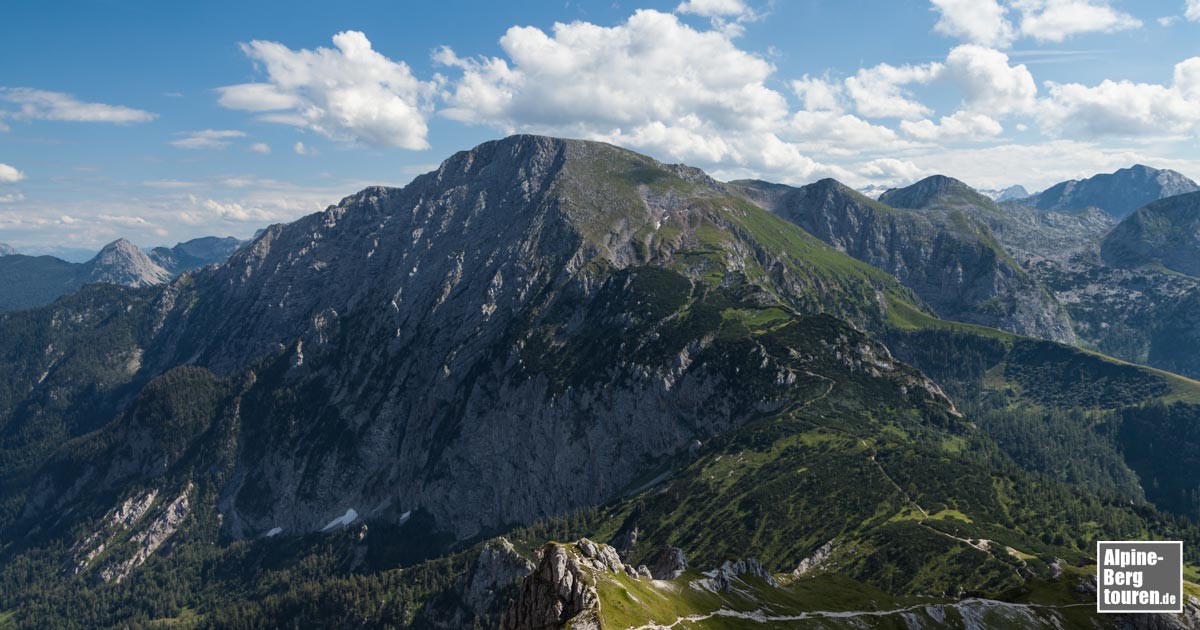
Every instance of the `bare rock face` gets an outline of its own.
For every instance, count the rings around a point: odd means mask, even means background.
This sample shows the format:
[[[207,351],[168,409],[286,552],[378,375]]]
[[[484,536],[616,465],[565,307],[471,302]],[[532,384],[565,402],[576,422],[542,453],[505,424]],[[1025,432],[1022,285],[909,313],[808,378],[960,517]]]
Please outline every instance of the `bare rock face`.
[[[81,275],[83,283],[100,282],[134,287],[149,286],[162,283],[171,278],[171,273],[153,262],[148,255],[128,240],[120,239],[107,245],[90,261],[83,266]]]
[[[892,277],[863,267],[692,169],[667,165],[610,145],[519,135],[457,154],[402,189],[372,187],[286,226],[271,226],[222,265],[194,271],[147,298],[136,370],[142,376],[165,375],[185,365],[239,382],[235,398],[217,400],[176,447],[201,442],[222,459],[214,480],[223,533],[235,539],[325,531],[354,520],[423,528],[457,541],[609,499],[665,458],[688,452],[690,445],[825,391],[833,372],[870,373],[932,413],[958,415],[936,385],[896,359],[862,330],[882,326],[893,303],[924,306]],[[118,439],[110,462],[82,461],[34,481],[37,505],[70,507],[71,497],[91,496],[79,470],[96,470],[121,483],[161,474],[195,449],[157,448],[159,440]],[[715,334],[726,325],[719,309],[691,309],[713,291],[730,292],[747,307],[777,306],[802,318],[788,342],[769,346]],[[619,560],[597,546],[595,556],[611,571]],[[132,432],[151,436],[135,414],[127,424]]]
[[[508,540],[501,538],[485,545],[465,583],[463,591],[463,599],[470,609],[478,613],[485,613],[493,609],[500,594],[536,569],[534,564],[519,554]]]
[[[649,567],[649,571],[655,579],[666,580],[675,579],[687,569],[687,563],[683,552],[679,547],[666,546],[655,556]]]
[[[100,575],[103,580],[120,582],[158,550],[179,528],[190,511],[191,507],[188,495],[191,490],[190,484],[187,489],[163,508],[160,514],[144,528],[136,533],[130,540],[133,550],[132,555],[123,561],[116,562],[102,570]]]
[[[1119,627],[1130,630],[1195,630],[1200,628],[1200,599],[1186,594],[1182,614],[1140,614],[1114,615]]]
[[[69,553],[70,573],[78,574],[87,571],[94,560],[104,552],[112,548],[118,548],[116,559],[110,561],[97,572],[101,580],[120,582],[157,551],[175,534],[190,512],[191,504],[189,497],[192,487],[190,483],[179,495],[164,505],[154,508],[160,492],[156,489],[129,498],[109,512],[101,522],[99,528],[73,546]],[[126,541],[121,541],[122,533],[133,531]]]
[[[715,570],[706,573],[709,577],[709,584],[713,590],[728,591],[734,588],[736,582],[746,575],[761,579],[774,588],[779,586],[775,579],[762,565],[756,558],[747,558],[734,561],[728,560]]]
[[[834,541],[828,541],[819,548],[810,556],[802,560],[792,572],[793,577],[799,577],[817,569],[829,559],[834,549]]]
[[[936,175],[905,188],[886,191],[876,202],[829,178],[800,188],[748,184],[739,186],[749,197],[846,254],[887,271],[917,293],[943,318],[990,326],[1020,334],[1069,343],[1076,340],[1065,309],[1000,247],[982,216],[1001,212],[992,201],[956,179]]]
[[[599,601],[596,573],[618,573],[627,572],[615,549],[607,545],[595,543],[585,538],[574,544],[567,545],[549,543],[542,548],[542,558],[537,568],[526,579],[522,587],[519,600],[511,604],[501,623],[503,630],[556,630],[568,625],[574,629],[597,630],[601,627],[598,615]]]

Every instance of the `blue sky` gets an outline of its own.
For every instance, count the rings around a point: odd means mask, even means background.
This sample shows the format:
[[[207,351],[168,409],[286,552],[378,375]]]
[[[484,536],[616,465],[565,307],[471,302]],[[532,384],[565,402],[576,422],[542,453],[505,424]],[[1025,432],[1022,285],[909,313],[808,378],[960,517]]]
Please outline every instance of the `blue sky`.
[[[456,151],[517,131],[609,140],[669,161],[699,165],[721,178],[756,177],[797,184],[831,176],[852,185],[901,185],[940,171],[982,188],[1022,184],[1032,189],[1141,162],[1200,178],[1200,0],[893,0],[885,2],[814,0],[694,0],[666,2],[203,2],[13,2],[6,5],[0,31],[0,238],[27,253],[91,250],[122,235],[145,247],[211,234],[249,237],[257,228],[313,212],[369,184],[402,185]]]

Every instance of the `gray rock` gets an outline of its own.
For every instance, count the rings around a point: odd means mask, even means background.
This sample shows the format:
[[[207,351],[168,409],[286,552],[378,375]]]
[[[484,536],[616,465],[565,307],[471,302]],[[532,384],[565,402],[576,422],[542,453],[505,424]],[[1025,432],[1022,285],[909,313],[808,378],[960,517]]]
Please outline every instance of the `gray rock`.
[[[888,272],[912,289],[943,318],[995,327],[1015,333],[1069,343],[1076,340],[1064,307],[1003,250],[979,215],[1002,213],[993,202],[959,181],[943,176],[932,176],[906,188],[890,190],[874,201],[829,178],[797,189],[754,183],[733,183],[755,201],[841,251]]]
[[[726,560],[718,569],[705,573],[709,578],[709,583],[714,590],[729,591],[734,587],[734,583],[744,576],[752,576],[763,580],[769,585],[778,589],[779,585],[771,574],[765,570],[759,561],[755,557],[733,561]]]
[[[666,546],[653,559],[650,564],[649,571],[655,579],[668,580],[675,579],[687,569],[686,559],[682,550],[678,547]]]
[[[605,571],[616,553],[612,547],[583,539],[574,545],[548,544],[542,548],[542,557],[536,569],[527,577],[522,585],[519,600],[512,602],[501,623],[503,630],[557,630],[564,627],[575,629],[599,630],[599,598],[595,571]],[[617,571],[624,572],[624,566],[617,560]]]
[[[156,264],[139,248],[128,240],[119,239],[107,245],[90,261],[83,266],[81,276],[83,283],[100,282],[135,287],[148,286],[161,283],[171,278],[171,273]]]
[[[792,572],[793,577],[799,577],[816,569],[826,562],[832,554],[834,547],[833,541],[828,541],[819,548],[810,556],[802,560]]]
[[[498,603],[504,603],[498,598],[510,590],[535,569],[535,565],[519,554],[508,540],[500,538],[484,545],[462,589],[462,598],[471,613],[482,617],[492,614]]]

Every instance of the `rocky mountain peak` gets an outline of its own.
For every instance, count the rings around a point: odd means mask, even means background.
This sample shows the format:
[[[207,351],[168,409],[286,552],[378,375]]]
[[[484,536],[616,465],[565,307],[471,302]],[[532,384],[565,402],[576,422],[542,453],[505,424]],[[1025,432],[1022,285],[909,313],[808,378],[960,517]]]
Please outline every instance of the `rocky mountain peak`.
[[[1023,185],[1014,185],[1006,188],[990,192],[983,193],[997,202],[1014,201],[1024,199],[1031,195]]]
[[[82,278],[85,283],[103,282],[135,287],[148,286],[161,283],[170,278],[170,272],[153,262],[148,255],[130,241],[122,238],[105,245],[102,249],[92,260],[85,264],[82,270]]]
[[[0,243],[0,256],[5,256],[14,255],[18,254],[17,250],[5,243]]]
[[[950,202],[955,204],[963,202],[978,205],[986,205],[991,201],[961,181],[944,175],[933,175],[904,188],[888,190],[879,197],[880,202],[894,207],[916,209],[925,208],[937,202]]]
[[[1082,180],[1070,180],[1062,182],[1028,198],[1027,204],[1044,210],[1073,211],[1092,206],[1100,208],[1118,218],[1123,218],[1135,210],[1153,201],[1190,192],[1200,191],[1200,185],[1178,172],[1166,169],[1159,169],[1139,164],[1110,173],[1101,174]]]

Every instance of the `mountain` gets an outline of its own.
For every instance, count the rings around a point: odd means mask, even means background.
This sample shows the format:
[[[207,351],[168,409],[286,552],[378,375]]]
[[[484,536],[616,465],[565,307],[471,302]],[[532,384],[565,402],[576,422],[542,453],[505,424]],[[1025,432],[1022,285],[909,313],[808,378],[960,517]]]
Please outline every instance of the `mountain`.
[[[27,256],[15,254],[0,258],[0,281],[11,289],[0,295],[0,312],[44,305],[89,283],[107,283],[133,287],[139,287],[160,284],[187,270],[222,261],[240,245],[240,241],[230,238],[206,237],[178,244],[173,248],[155,248],[149,255],[127,240],[119,239],[106,245],[86,263],[72,263],[50,256]]]
[[[1099,242],[1118,223],[1111,215],[1095,207],[1072,212],[1044,211],[1024,205],[1023,200],[999,203],[1000,212],[979,212],[974,216],[986,223],[1002,246],[1019,262],[1027,268],[1044,260],[1069,261],[1082,258],[1098,259]]]
[[[648,465],[776,405],[778,362],[737,341],[747,332],[796,313],[832,315],[866,329],[883,329],[893,303],[920,303],[888,275],[845,256],[735,195],[697,170],[667,166],[607,145],[521,136],[458,154],[403,189],[369,188],[321,214],[270,230],[215,269],[204,269],[168,286],[153,317],[161,333],[142,342],[141,365],[152,374],[185,363],[231,378],[252,369],[254,384],[241,397],[237,473],[219,488],[225,528],[236,538],[254,537],[276,527],[295,533],[319,531],[346,511],[397,524],[409,515],[457,542],[506,523],[522,523],[608,498]],[[36,501],[54,503],[59,490],[45,489]],[[328,440],[336,435],[342,455],[331,457]],[[322,408],[319,422],[294,422]]]
[[[874,202],[830,178],[798,189],[769,187],[751,182],[740,183],[749,196],[825,242],[858,259],[886,270],[913,290],[943,318],[986,325],[1023,334],[1069,342],[1074,339],[1065,311],[999,247],[986,225],[970,216],[964,208],[985,207],[997,211],[991,201],[957,180],[936,175],[903,189],[891,189]]]
[[[928,208],[938,204],[947,205],[951,204],[958,205],[972,204],[977,205],[987,205],[989,199],[961,181],[942,175],[932,175],[907,187],[890,189],[880,196],[879,201],[887,205],[898,208],[919,209]]]
[[[79,269],[79,280],[82,284],[100,282],[135,287],[147,286],[161,283],[171,277],[170,273],[156,264],[139,248],[128,240],[119,239],[104,246],[96,256]]]
[[[18,254],[18,251],[12,247],[4,243],[0,243],[0,256],[6,256]]]
[[[1122,627],[1130,620],[1094,614],[1094,539],[1148,537],[1184,540],[1191,579],[1200,529],[1184,516],[1200,512],[1200,435],[1200,383],[1055,343],[937,318],[922,299],[898,281],[761,207],[805,189],[716,182],[702,172],[599,143],[517,135],[458,153],[403,188],[370,187],[317,214],[270,228],[225,261],[150,287],[92,284],[45,307],[0,316],[0,622],[21,627],[508,627],[730,626],[747,619],[893,627]],[[937,217],[958,189],[922,195]],[[1187,627],[1188,616],[1140,617],[1161,627]]]
[[[1021,185],[1014,185],[1003,189],[995,190],[980,190],[979,192],[996,202],[1012,201],[1024,199],[1030,196],[1027,190]]]
[[[1067,308],[1079,345],[1132,362],[1145,364],[1193,377],[1200,377],[1200,326],[1190,314],[1200,302],[1200,279],[1181,274],[1190,262],[1187,243],[1188,211],[1166,212],[1171,208],[1184,208],[1195,198],[1193,193],[1158,201],[1126,218],[1119,227],[1111,215],[1095,207],[1073,212],[1045,211],[1023,205],[1024,201],[1000,203],[1001,213],[978,213],[1005,249]]]
[[[1128,268],[1156,264],[1170,270],[1200,278],[1200,193],[1188,193],[1156,201],[1137,210],[1124,219],[1102,240],[1101,254],[1105,262],[1114,266]]]
[[[1099,174],[1085,180],[1071,180],[1057,184],[1026,199],[1025,204],[1044,210],[1075,211],[1092,206],[1100,208],[1119,219],[1123,218],[1138,208],[1159,199],[1191,192],[1200,191],[1200,186],[1190,179],[1175,171],[1157,169],[1138,164],[1109,174]]]
[[[13,254],[0,257],[0,282],[6,289],[0,293],[0,311],[16,310],[46,304],[63,295],[77,290],[82,284],[79,280],[80,264],[71,263],[49,256],[30,256]]]
[[[149,253],[150,260],[160,267],[175,275],[184,271],[222,262],[235,252],[244,242],[232,237],[214,237],[210,236],[195,239],[177,244],[173,248],[161,247],[153,248]]]
[[[876,199],[890,188],[889,187],[878,185],[869,185],[855,190],[863,195],[872,199]]]

